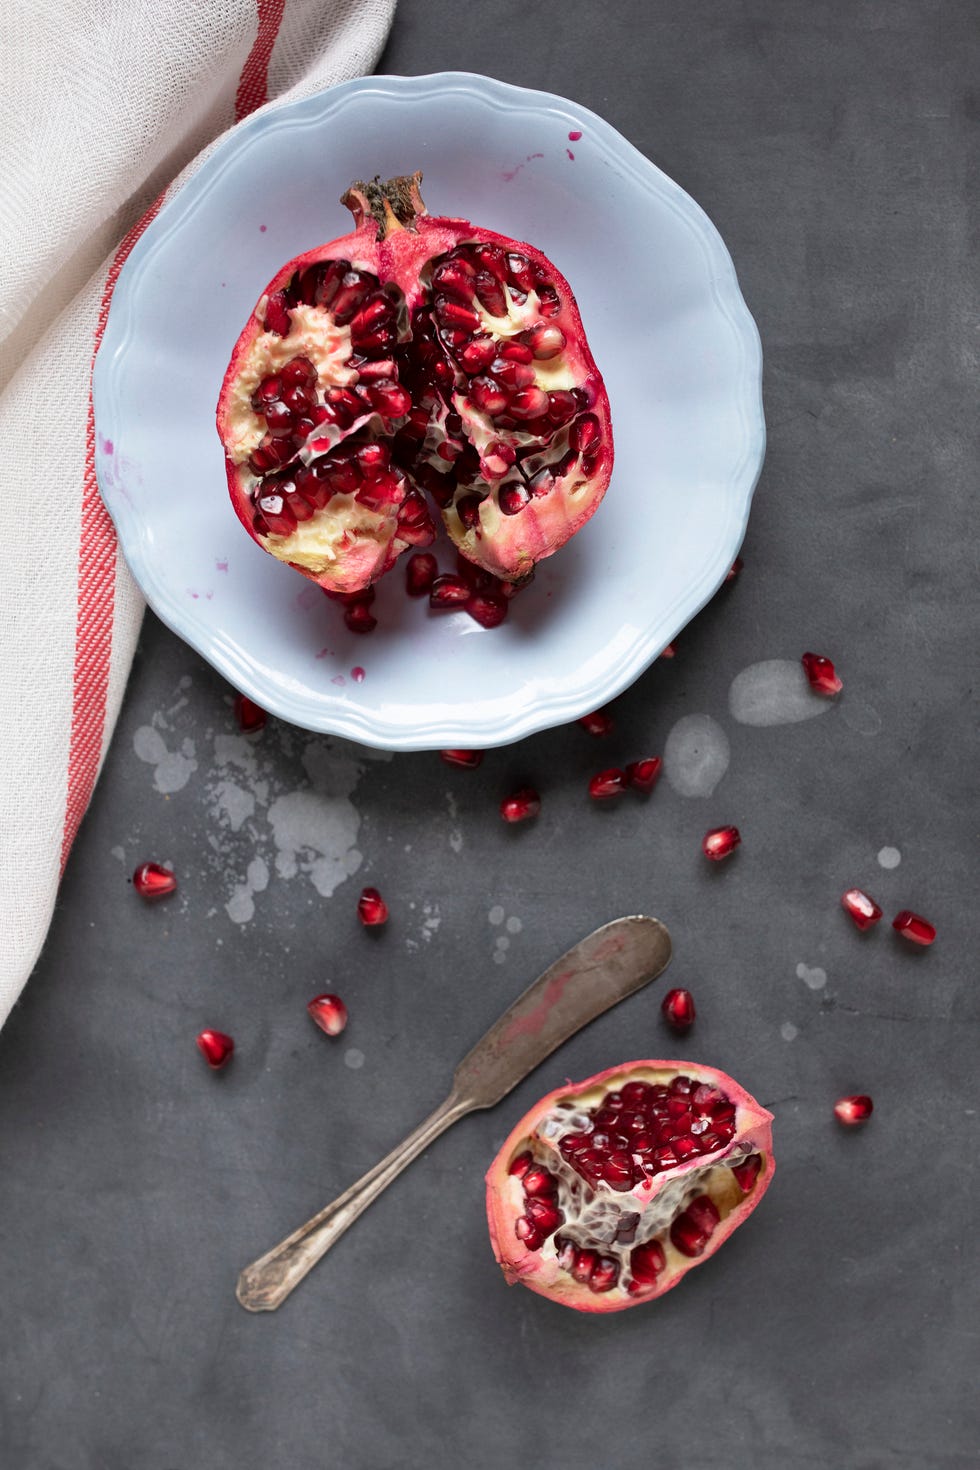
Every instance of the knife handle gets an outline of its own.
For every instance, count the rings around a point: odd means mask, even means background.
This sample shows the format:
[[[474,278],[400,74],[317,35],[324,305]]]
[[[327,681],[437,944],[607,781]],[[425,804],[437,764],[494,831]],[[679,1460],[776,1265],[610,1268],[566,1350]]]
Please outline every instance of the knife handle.
[[[379,1194],[449,1126],[474,1108],[474,1102],[454,1092],[397,1147],[333,1202],[240,1273],[236,1290],[237,1299],[249,1312],[276,1310],[320,1259]]]

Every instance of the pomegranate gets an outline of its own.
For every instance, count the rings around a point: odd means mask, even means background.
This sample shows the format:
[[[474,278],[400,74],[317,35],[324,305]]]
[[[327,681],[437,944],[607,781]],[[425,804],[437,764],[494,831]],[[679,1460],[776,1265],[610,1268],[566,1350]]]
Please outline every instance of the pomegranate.
[[[833,662],[827,657],[806,651],[800,659],[810,686],[815,692],[827,697],[833,697],[842,690],[843,684],[836,672]]]
[[[870,1117],[873,1111],[873,1101],[869,1095],[860,1094],[842,1097],[834,1104],[834,1113],[839,1122],[847,1126],[853,1126],[866,1122]]]
[[[734,826],[727,826],[718,829],[714,829],[706,833],[702,841],[702,850],[705,856],[712,861],[721,861],[730,856],[741,842],[741,838],[738,828]]]
[[[307,1011],[313,1021],[322,1031],[331,1036],[339,1035],[345,1028],[348,1021],[348,1010],[342,999],[334,994],[326,993],[314,997],[307,1005]]]
[[[298,256],[280,269],[263,293],[234,350],[219,398],[217,418],[233,505],[245,528],[261,546],[325,588],[348,593],[372,584],[409,546],[426,546],[435,535],[428,491],[452,540],[467,559],[507,583],[521,582],[590,518],[607,488],[614,459],[608,401],[567,282],[541,251],[460,219],[428,216],[414,176],[353,183],[341,200],[354,214],[354,232]]]
[[[358,901],[357,910],[358,917],[362,925],[366,927],[374,927],[384,925],[389,917],[389,909],[377,888],[373,887],[365,887],[362,892]]]
[[[883,911],[872,897],[860,889],[854,888],[847,890],[842,896],[841,905],[851,918],[858,929],[867,930],[877,924],[881,918]]]
[[[677,1061],[636,1061],[554,1091],[535,1105],[510,1134],[487,1174],[487,1212],[492,1245],[507,1279],[584,1312],[619,1311],[665,1293],[693,1266],[708,1258],[757,1205],[772,1178],[771,1115],[726,1074],[703,1065]]]
[[[696,1007],[692,994],[685,988],[673,988],[666,993],[661,1004],[661,1012],[668,1024],[678,1033],[685,1033],[692,1027],[696,1018]]]
[[[926,947],[930,946],[936,938],[936,928],[928,920],[912,911],[906,909],[899,912],[892,921],[893,929],[904,938],[915,944]]]
[[[514,792],[509,796],[503,799],[500,805],[500,813],[504,821],[513,824],[537,817],[541,809],[541,801],[537,791],[529,787],[524,787]]]
[[[234,709],[237,721],[241,730],[246,733],[253,733],[259,731],[265,727],[267,720],[267,712],[260,706],[243,694],[238,694],[235,699]]]

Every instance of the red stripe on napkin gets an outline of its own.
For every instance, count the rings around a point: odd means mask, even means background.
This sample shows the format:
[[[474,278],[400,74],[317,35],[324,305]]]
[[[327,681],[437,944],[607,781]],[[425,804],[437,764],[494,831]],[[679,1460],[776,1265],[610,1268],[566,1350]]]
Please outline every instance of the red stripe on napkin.
[[[98,491],[94,461],[95,439],[93,403],[89,391],[80,529],[73,705],[69,755],[66,807],[61,858],[62,871],[94,786],[101,757],[111,656],[117,548],[114,528]],[[106,326],[112,295],[120,272],[134,246],[163,203],[162,193],[124,238],[113,259],[105,284],[96,326],[92,362],[93,366]]]
[[[235,115],[236,123],[267,102],[268,65],[281,22],[285,6],[285,0],[257,0],[258,26],[256,37],[241,74],[236,96]]]

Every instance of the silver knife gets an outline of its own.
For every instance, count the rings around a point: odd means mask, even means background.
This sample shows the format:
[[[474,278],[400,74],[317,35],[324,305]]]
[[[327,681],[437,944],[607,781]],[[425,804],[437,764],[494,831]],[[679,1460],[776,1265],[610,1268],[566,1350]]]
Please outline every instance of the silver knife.
[[[516,1000],[457,1066],[450,1095],[406,1140],[332,1203],[240,1273],[236,1292],[239,1302],[250,1311],[274,1311],[351,1224],[397,1175],[450,1125],[469,1112],[494,1106],[542,1061],[583,1026],[663,973],[671,959],[671,941],[667,927],[653,917],[631,916],[618,919],[592,932],[554,963]]]

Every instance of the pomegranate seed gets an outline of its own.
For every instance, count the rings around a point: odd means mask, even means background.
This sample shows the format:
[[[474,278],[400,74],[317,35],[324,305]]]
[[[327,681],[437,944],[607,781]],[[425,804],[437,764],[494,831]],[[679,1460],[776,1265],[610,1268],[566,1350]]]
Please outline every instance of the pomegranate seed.
[[[515,1158],[509,1168],[508,1172],[511,1176],[522,1178],[531,1166],[533,1162],[533,1156],[529,1151],[525,1151]]]
[[[504,597],[481,593],[476,593],[466,602],[466,610],[470,616],[484,627],[489,629],[499,626],[507,616],[508,602]]]
[[[730,583],[737,579],[744,567],[744,563],[742,558],[738,555],[725,577],[725,582]]]
[[[624,772],[616,768],[612,768],[596,774],[589,782],[589,796],[596,800],[604,800],[620,796],[626,790],[626,777]]]
[[[241,729],[248,734],[263,729],[267,721],[267,712],[245,695],[237,694],[234,705],[236,718]]]
[[[597,1251],[589,1249],[579,1249],[577,1253],[571,1271],[572,1278],[582,1284],[588,1284],[593,1272],[598,1264],[599,1258]]]
[[[515,1234],[525,1245],[530,1250],[539,1250],[543,1242],[544,1238],[530,1220],[522,1216],[515,1221]]]
[[[406,567],[406,590],[411,597],[420,597],[429,592],[438,573],[438,565],[435,556],[429,553],[416,553],[409,558]]]
[[[515,515],[525,507],[530,501],[531,495],[525,484],[520,481],[514,481],[501,487],[498,496],[499,509],[506,515]]]
[[[598,710],[580,718],[577,722],[591,735],[598,737],[608,735],[614,729],[614,722],[611,716],[604,710]]]
[[[892,928],[904,938],[920,946],[930,946],[936,938],[936,929],[931,923],[921,916],[906,909],[899,912],[892,921]]]
[[[221,1069],[231,1058],[234,1051],[234,1043],[233,1038],[225,1033],[216,1030],[206,1029],[199,1033],[196,1039],[197,1045],[208,1064],[213,1069]]]
[[[630,1269],[633,1280],[638,1286],[649,1286],[654,1284],[659,1274],[663,1271],[666,1261],[663,1249],[657,1240],[650,1240],[633,1248],[630,1254]]]
[[[344,622],[349,630],[358,634],[366,634],[371,632],[377,627],[377,620],[370,611],[368,605],[363,602],[357,602],[347,607],[344,612]]]
[[[554,1199],[548,1199],[538,1196],[527,1198],[525,1202],[525,1216],[535,1227],[538,1231],[546,1235],[551,1233],[564,1222],[564,1215]]]
[[[526,787],[518,790],[501,802],[500,811],[503,820],[509,823],[517,823],[537,816],[541,809],[541,801],[537,792],[532,788]]]
[[[472,376],[485,371],[497,354],[496,343],[492,337],[478,337],[470,340],[459,354],[459,362],[466,373]]]
[[[719,861],[730,856],[741,842],[739,830],[734,825],[712,830],[705,834],[702,843],[702,850],[705,856],[714,861]]]
[[[348,1009],[337,995],[326,993],[313,998],[307,1005],[307,1011],[313,1021],[322,1031],[331,1036],[339,1035],[345,1028],[348,1022]]]
[[[549,405],[548,396],[544,390],[535,386],[530,386],[519,389],[511,398],[508,405],[508,409],[511,414],[521,419],[533,419],[547,413]]]
[[[841,679],[836,675],[834,665],[829,658],[808,652],[802,655],[801,661],[811,688],[816,692],[827,697],[836,695],[843,687]]]
[[[145,862],[137,867],[132,878],[134,888],[141,897],[149,901],[158,900],[175,892],[178,886],[175,874],[171,871],[154,862]]]
[[[761,1154],[750,1154],[741,1163],[733,1167],[732,1174],[744,1193],[749,1193],[753,1187],[762,1165]]]
[[[653,789],[659,778],[662,767],[662,757],[650,757],[626,765],[625,774],[627,784],[638,791],[647,792]]]
[[[667,644],[661,652],[658,658],[667,659],[673,659],[676,655],[676,645],[672,642]]]
[[[676,1032],[683,1033],[690,1029],[696,1018],[696,1009],[693,997],[687,989],[675,988],[667,992],[661,1004],[661,1012],[668,1023]]]
[[[365,927],[373,927],[385,924],[389,916],[389,911],[377,888],[369,887],[363,890],[360,896],[357,907],[358,918]]]
[[[470,396],[475,406],[481,411],[490,415],[500,413],[505,407],[507,400],[506,392],[491,379],[480,376],[472,378],[470,385]]]
[[[853,888],[842,894],[841,905],[862,932],[876,925],[882,916],[883,910],[871,897],[859,889]]]
[[[456,607],[469,601],[471,596],[471,590],[467,582],[461,577],[450,574],[444,574],[435,579],[430,589],[429,598],[430,607],[439,610]]]
[[[574,423],[569,431],[569,442],[570,448],[578,453],[584,453],[598,443],[600,435],[600,427],[598,419],[593,414],[585,414]]]
[[[702,1254],[721,1216],[708,1196],[703,1195],[695,1198],[684,1212],[675,1218],[670,1229],[670,1239],[677,1250],[688,1257],[696,1257]]]
[[[523,1176],[523,1186],[525,1194],[531,1196],[551,1196],[557,1194],[557,1182],[550,1172],[542,1166],[535,1166],[527,1169]]]
[[[610,1290],[617,1284],[619,1277],[619,1263],[612,1257],[600,1257],[591,1275],[589,1286],[593,1292],[600,1293]]]
[[[866,1122],[870,1117],[873,1111],[873,1101],[869,1095],[852,1095],[839,1098],[834,1106],[834,1112],[837,1119],[844,1125],[851,1126]]]
[[[290,329],[291,321],[285,292],[280,290],[268,297],[265,314],[265,329],[280,336],[286,336]]]
[[[525,338],[535,358],[539,360],[549,360],[558,355],[566,345],[566,338],[560,327],[550,322],[541,322],[526,333]]]
[[[443,761],[451,765],[469,769],[476,769],[482,762],[484,753],[479,750],[473,750],[451,749],[452,750],[441,750],[440,755]]]

